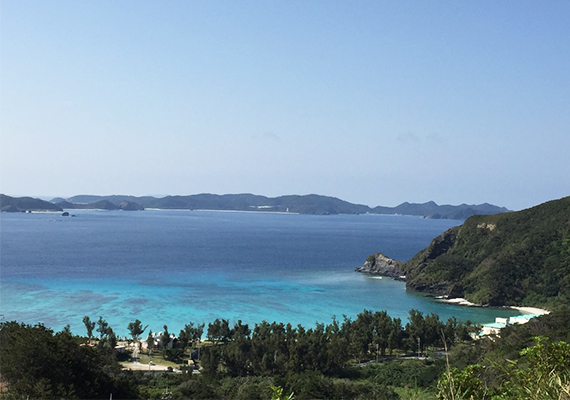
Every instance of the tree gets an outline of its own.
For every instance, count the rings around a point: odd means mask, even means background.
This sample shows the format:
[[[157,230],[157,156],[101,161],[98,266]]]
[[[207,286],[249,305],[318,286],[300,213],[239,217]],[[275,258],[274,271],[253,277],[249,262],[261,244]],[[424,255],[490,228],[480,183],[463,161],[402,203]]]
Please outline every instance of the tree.
[[[117,343],[117,337],[112,328],[110,327],[108,327],[108,336],[109,346],[113,349],[116,347]]]
[[[113,330],[110,326],[106,326],[105,332],[102,338],[98,344],[98,347],[105,349],[106,349],[108,354],[112,354],[113,351],[117,344],[117,339],[116,335]]]
[[[237,320],[239,321],[235,325],[234,323],[234,327],[230,332],[230,336],[232,340],[235,340],[241,338],[248,338],[251,332],[247,324],[243,325],[241,320]]]
[[[89,342],[90,342],[93,336],[93,331],[95,327],[96,323],[94,321],[92,322],[89,317],[90,316],[84,316],[83,318],[83,322],[86,328]]]
[[[406,326],[405,330],[408,336],[408,342],[407,344],[409,349],[416,349],[416,345],[419,353],[421,350],[421,346],[425,338],[426,329],[426,325],[423,313],[412,308],[409,312],[409,322]]]
[[[164,325],[163,328],[164,330],[161,336],[161,346],[163,350],[166,350],[169,344],[171,339],[169,334],[167,325]]]
[[[392,320],[392,324],[390,332],[388,336],[388,348],[391,356],[393,350],[401,348],[403,335],[403,331],[401,322],[401,318],[395,318]]]
[[[194,322],[189,322],[191,323],[185,325],[184,329],[180,331],[179,338],[178,336],[180,346],[184,349],[190,346],[190,347],[194,348],[195,345],[200,343],[203,332],[204,326],[203,322],[202,324],[195,325]]]
[[[230,334],[229,321],[226,319],[217,319],[212,323],[208,324],[208,328],[207,335],[208,340],[218,343],[221,341],[225,343],[229,340]]]
[[[221,352],[217,346],[209,346],[204,349],[203,355],[200,361],[203,371],[206,375],[215,376],[217,373],[221,358]]]
[[[109,324],[100,316],[99,320],[97,322],[97,327],[98,325],[97,332],[101,333],[100,334],[100,339],[103,339],[104,336],[108,335],[109,331],[108,333]]]
[[[424,321],[424,325],[423,344],[426,346],[435,346],[439,344],[443,345],[442,338],[442,332],[444,331],[444,327],[443,323],[439,319],[439,315],[432,313],[425,317]]]
[[[148,325],[143,328],[140,320],[137,319],[133,322],[129,323],[128,328],[135,344],[136,348],[135,353],[133,353],[133,357],[137,357],[138,356],[139,346],[139,339],[140,337],[144,332],[148,326]]]
[[[352,356],[358,360],[362,360],[367,358],[373,340],[374,318],[372,312],[369,310],[364,310],[363,312],[358,314],[355,321],[350,321],[350,319],[345,318],[343,325],[343,330],[346,329],[348,333],[348,337],[350,345],[350,351]]]
[[[143,328],[140,320],[137,319],[133,322],[129,323],[128,328],[129,331],[132,337],[135,342],[139,340],[140,337],[144,332],[148,326],[147,324],[144,328]]]
[[[152,353],[154,346],[154,337],[152,331],[150,330],[146,341],[147,343],[147,347],[149,355],[152,355]]]
[[[378,346],[381,351],[382,356],[384,356],[388,343],[389,336],[392,329],[392,320],[385,310],[380,312],[376,312],[373,317],[374,318],[373,327],[373,339],[374,343]]]

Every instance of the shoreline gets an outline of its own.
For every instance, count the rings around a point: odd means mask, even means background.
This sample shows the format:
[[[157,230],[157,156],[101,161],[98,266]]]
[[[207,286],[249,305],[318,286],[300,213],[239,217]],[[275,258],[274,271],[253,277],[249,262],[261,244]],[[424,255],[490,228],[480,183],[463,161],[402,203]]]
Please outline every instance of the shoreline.
[[[526,307],[510,306],[512,307],[507,307],[511,309],[517,310],[525,314],[540,315],[545,315],[550,314],[550,311],[548,310],[535,307]]]
[[[436,299],[443,303],[455,305],[472,307],[489,308],[506,309],[517,310],[523,314],[538,315],[540,316],[550,314],[550,310],[543,309],[536,307],[509,306],[496,307],[492,307],[484,306],[480,304],[473,303],[463,298],[453,298],[449,299],[439,295]]]

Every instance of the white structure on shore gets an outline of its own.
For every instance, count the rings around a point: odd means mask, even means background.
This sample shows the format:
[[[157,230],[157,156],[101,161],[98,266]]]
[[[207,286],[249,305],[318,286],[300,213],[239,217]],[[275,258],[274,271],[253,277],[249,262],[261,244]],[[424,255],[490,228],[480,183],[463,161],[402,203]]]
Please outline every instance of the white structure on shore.
[[[527,314],[506,318],[496,317],[494,323],[487,324],[483,325],[482,330],[480,334],[481,336],[490,335],[500,335],[500,330],[508,325],[519,324],[523,324],[527,323],[531,319],[545,314],[541,313],[539,314]]]

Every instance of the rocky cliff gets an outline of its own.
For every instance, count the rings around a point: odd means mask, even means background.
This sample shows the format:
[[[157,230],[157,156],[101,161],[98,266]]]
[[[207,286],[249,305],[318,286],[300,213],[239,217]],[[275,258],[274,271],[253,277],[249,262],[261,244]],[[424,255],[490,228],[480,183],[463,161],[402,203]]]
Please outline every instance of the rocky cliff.
[[[356,271],[359,272],[390,277],[401,280],[405,279],[404,273],[402,269],[402,263],[388,257],[381,253],[375,253],[367,258],[366,262],[361,266],[356,268]]]

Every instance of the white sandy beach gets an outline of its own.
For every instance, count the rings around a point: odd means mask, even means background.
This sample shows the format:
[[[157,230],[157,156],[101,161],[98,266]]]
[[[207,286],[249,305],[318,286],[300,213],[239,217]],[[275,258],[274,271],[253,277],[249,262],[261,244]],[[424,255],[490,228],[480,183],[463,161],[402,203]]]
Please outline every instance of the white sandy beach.
[[[453,304],[465,306],[476,307],[481,307],[481,305],[473,303],[463,298],[456,298],[446,299],[448,298],[439,297],[443,302]]]
[[[547,310],[534,307],[509,307],[509,308],[517,310],[526,314],[530,314],[543,315],[550,314],[550,311]]]
[[[510,309],[517,310],[525,314],[541,315],[545,315],[551,313],[548,310],[535,307],[522,307],[512,306],[510,307],[504,307]],[[482,305],[471,302],[463,298],[453,298],[449,299],[442,297],[437,297],[442,301],[446,303],[454,304],[458,305],[474,307],[482,307]]]

